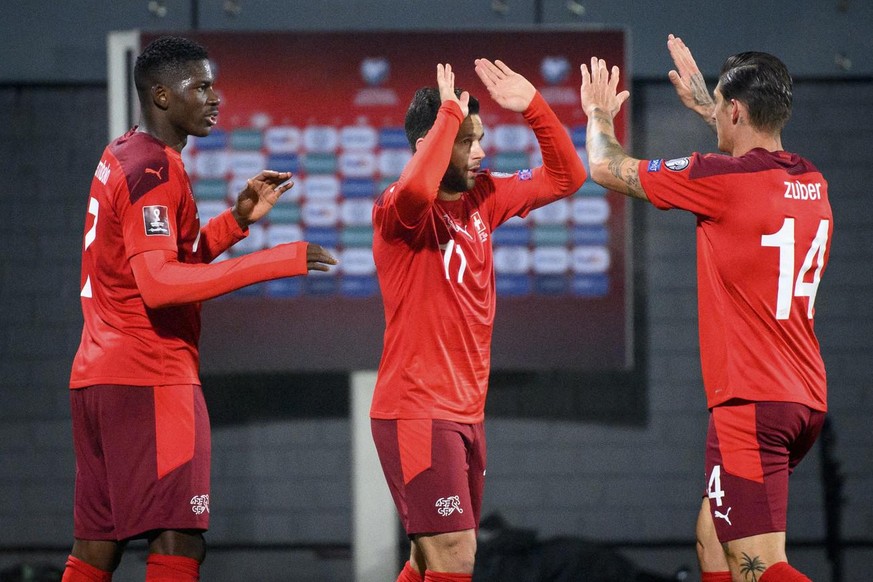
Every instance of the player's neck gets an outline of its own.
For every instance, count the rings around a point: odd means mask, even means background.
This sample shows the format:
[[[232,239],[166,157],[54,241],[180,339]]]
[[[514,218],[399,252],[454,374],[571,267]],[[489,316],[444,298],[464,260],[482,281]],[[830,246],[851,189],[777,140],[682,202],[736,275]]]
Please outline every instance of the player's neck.
[[[444,190],[441,187],[438,191],[437,198],[442,201],[455,201],[461,198],[463,192],[452,192]]]
[[[732,157],[739,157],[744,155],[753,149],[761,148],[771,152],[780,151],[783,149],[780,134],[774,134],[755,132],[739,140],[734,145],[731,151]]]
[[[157,139],[176,151],[181,153],[187,142],[188,135],[185,133],[181,133],[172,126],[149,118],[147,115],[143,115],[141,124],[139,125],[138,130],[148,134]]]

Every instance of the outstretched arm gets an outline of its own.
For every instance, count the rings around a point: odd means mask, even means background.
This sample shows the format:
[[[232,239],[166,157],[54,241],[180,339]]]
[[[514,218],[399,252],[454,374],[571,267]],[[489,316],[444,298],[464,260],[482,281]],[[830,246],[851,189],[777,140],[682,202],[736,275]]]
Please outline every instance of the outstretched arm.
[[[530,208],[537,208],[574,193],[579,189],[587,177],[585,169],[565,128],[543,97],[527,79],[499,60],[492,62],[487,59],[475,59],[475,70],[493,100],[506,110],[522,113],[538,140],[543,161],[542,167],[534,170],[538,181],[544,178],[545,182],[535,188],[528,202]]]
[[[640,183],[638,166],[639,160],[628,156],[618,142],[615,135],[614,118],[620,110],[621,106],[629,97],[629,91],[617,92],[619,70],[617,66],[613,66],[611,76],[604,60],[592,56],[591,63],[591,72],[585,65],[581,65],[582,79],[580,94],[583,109],[588,117],[586,140],[591,176],[600,186],[637,198],[649,200]]]
[[[469,94],[465,91],[459,96],[455,96],[455,78],[450,64],[437,64],[437,82],[441,103],[435,122],[424,137],[419,139],[416,145],[415,152],[401,174],[397,188],[395,203],[398,215],[404,224],[409,225],[416,224],[432,206],[437,197],[440,183],[450,163],[453,143],[459,127],[469,113]]]
[[[319,245],[303,242],[279,244],[274,247],[211,265],[183,263],[178,260],[175,252],[163,250],[148,251],[132,256],[130,262],[143,301],[149,308],[160,308],[203,301],[241,288],[251,284],[279,278],[306,274],[310,270],[328,271],[330,265],[336,265],[338,261]]]
[[[715,123],[712,117],[714,102],[706,87],[705,81],[689,49],[680,38],[670,34],[668,37],[667,46],[676,68],[668,72],[668,76],[674,87],[682,103],[697,114],[715,131]]]

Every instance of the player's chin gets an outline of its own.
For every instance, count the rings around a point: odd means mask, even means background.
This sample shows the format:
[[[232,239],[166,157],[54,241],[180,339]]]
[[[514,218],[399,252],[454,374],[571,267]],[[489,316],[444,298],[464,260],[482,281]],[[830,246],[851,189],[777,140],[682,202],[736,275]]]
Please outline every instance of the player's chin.
[[[205,137],[211,134],[213,127],[212,125],[206,124],[189,129],[189,135],[197,137]]]

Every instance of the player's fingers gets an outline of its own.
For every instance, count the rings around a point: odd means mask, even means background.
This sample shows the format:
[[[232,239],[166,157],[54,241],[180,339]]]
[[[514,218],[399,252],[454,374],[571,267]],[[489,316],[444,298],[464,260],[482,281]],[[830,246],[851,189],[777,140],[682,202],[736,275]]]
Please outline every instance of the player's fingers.
[[[477,75],[486,87],[489,87],[494,84],[494,81],[486,63],[485,59],[476,59],[474,69]]]
[[[337,260],[329,255],[321,258],[307,260],[309,270],[328,271],[330,266],[337,264]]]
[[[588,67],[584,64],[580,64],[580,71],[582,76],[582,80],[583,86],[590,85],[591,81],[590,72],[589,74]]]
[[[609,80],[609,72],[606,63],[604,59],[598,59],[598,81],[604,84],[608,84]]]
[[[617,95],[618,104],[619,108],[620,108],[623,103],[628,99],[630,94],[629,91],[625,90],[623,91]]]
[[[480,76],[484,75],[484,79],[491,84],[495,84],[502,78],[501,72],[496,65],[487,59],[480,59],[479,62],[480,67],[477,70],[481,72]]]
[[[614,91],[616,90],[619,82],[619,78],[620,74],[619,67],[613,64],[612,69],[612,75],[609,84],[610,88]]]
[[[337,259],[321,246],[313,243],[308,243],[307,248],[307,262],[310,264],[320,263],[333,265],[338,263]]]
[[[677,90],[684,90],[687,86],[678,72],[674,70],[670,70],[668,73],[668,78]]]
[[[338,261],[334,258],[329,256],[324,257],[309,261],[310,264],[319,266],[321,270],[327,271],[329,266],[336,265]]]
[[[291,189],[294,185],[294,181],[289,180],[274,188],[280,195]]]
[[[507,65],[503,61],[496,59],[494,63],[496,68],[502,73],[507,76],[515,74],[515,72]]]
[[[248,180],[249,183],[256,182],[268,182],[276,175],[276,171],[266,170],[262,170],[256,175]]]
[[[262,173],[264,181],[278,184],[283,182],[291,178],[291,172],[281,172],[270,170],[264,170]]]
[[[595,84],[599,81],[598,65],[598,61],[597,57],[592,57],[590,63],[590,67],[591,83]]]

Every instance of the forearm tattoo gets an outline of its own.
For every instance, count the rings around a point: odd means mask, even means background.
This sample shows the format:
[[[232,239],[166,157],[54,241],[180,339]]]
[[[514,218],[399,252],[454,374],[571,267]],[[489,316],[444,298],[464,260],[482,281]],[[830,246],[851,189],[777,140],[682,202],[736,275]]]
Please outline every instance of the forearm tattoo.
[[[624,187],[623,193],[638,198],[646,198],[640,182],[637,162],[626,154],[614,136],[614,127],[612,118],[598,109],[593,115],[592,120],[599,125],[597,132],[589,132],[587,148],[592,161],[605,162],[611,174],[623,183]]]
[[[759,556],[751,557],[743,551],[743,556],[740,561],[740,573],[743,575],[743,579],[749,582],[757,582],[759,574],[765,572],[766,566]]]
[[[703,76],[699,71],[691,76],[690,85],[693,99],[698,106],[711,108],[715,104],[707,90]]]
[[[694,101],[700,110],[702,110],[701,114],[708,125],[715,131],[715,124],[710,115],[715,105],[713,100],[706,87],[703,75],[699,72],[692,74],[690,81],[691,94]]]

